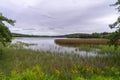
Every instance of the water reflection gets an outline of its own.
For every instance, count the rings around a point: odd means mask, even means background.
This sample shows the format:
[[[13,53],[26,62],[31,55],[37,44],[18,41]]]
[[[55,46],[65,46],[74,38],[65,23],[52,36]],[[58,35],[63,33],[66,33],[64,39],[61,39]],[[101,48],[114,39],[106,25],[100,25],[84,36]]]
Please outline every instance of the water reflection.
[[[60,45],[55,43],[55,39],[61,39],[59,38],[29,38],[24,37],[20,38],[14,38],[12,42],[15,43],[18,41],[19,41],[30,44],[36,44],[38,45],[33,45],[26,47],[34,50],[37,50],[48,51],[55,52],[66,53],[70,53],[79,54],[83,56],[96,56],[97,54],[97,52],[93,51],[88,51],[90,52],[80,50],[76,47],[71,47]]]

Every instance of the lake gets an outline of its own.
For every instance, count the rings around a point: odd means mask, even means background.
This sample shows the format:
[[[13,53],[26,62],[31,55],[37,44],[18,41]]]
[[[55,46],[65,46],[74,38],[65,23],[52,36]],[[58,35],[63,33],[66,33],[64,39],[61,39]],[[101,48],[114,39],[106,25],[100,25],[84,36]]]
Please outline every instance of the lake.
[[[29,37],[31,38],[25,37],[17,37],[13,39],[12,42],[13,43],[15,43],[19,41],[22,42],[30,44],[34,44],[35,45],[31,45],[26,48],[29,48],[35,50],[49,51],[54,52],[66,53],[79,54],[82,56],[95,56],[98,54],[94,51],[89,51],[91,52],[80,50],[76,47],[73,47],[61,46],[57,44],[56,44],[54,40],[57,39],[64,39],[62,38],[37,38]]]

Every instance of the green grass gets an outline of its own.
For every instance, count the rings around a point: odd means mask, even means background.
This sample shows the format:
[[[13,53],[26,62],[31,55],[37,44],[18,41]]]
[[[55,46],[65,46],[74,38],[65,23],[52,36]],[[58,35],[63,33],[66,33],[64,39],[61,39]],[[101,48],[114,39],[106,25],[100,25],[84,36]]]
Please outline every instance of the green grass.
[[[34,51],[30,49],[25,49],[21,46],[25,44],[17,44],[13,45],[9,45],[8,47],[2,47],[1,45],[0,54],[0,80],[119,80],[120,78],[120,70],[119,65],[120,67],[120,60],[119,62],[120,56],[120,48],[116,49],[112,46],[102,45],[96,46],[98,45],[85,45],[81,46],[81,50],[86,49],[88,51],[96,49],[96,48],[99,49],[98,53],[102,55],[98,56],[81,56],[77,54],[68,53],[64,53],[45,51]],[[106,55],[107,54],[109,55]]]
[[[98,70],[95,76],[94,71],[95,70],[91,67],[87,67],[85,72],[84,70],[85,70],[85,68],[77,67],[75,71],[75,69],[73,70],[71,71],[73,72],[67,72],[63,70],[59,71],[61,70],[54,70],[56,71],[52,74],[47,74],[43,72],[39,66],[35,66],[29,69],[26,69],[24,72],[20,73],[16,71],[12,71],[10,76],[6,76],[2,75],[0,78],[2,80],[119,80],[120,78],[120,74],[116,68],[113,68],[109,69],[111,68],[106,68],[107,73],[103,71]],[[86,77],[82,76],[81,74],[86,74],[84,73],[87,72],[86,75],[88,76]],[[108,74],[106,75],[103,74]]]
[[[116,46],[110,45],[112,46],[108,45],[80,45],[76,47],[79,47],[79,50],[89,51],[87,52],[93,51],[99,54],[104,54],[111,55],[115,56],[120,54],[120,46],[114,47]]]

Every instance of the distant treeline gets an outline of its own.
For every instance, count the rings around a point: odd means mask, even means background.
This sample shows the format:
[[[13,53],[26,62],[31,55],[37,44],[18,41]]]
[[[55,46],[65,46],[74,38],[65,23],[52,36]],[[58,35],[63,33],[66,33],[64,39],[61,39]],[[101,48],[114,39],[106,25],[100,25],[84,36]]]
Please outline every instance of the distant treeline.
[[[63,35],[50,36],[46,35],[32,35],[24,34],[12,33],[13,37],[59,37],[72,38],[109,38],[109,37],[111,33],[105,32],[101,33],[94,33],[90,34],[82,33],[76,33]]]
[[[12,36],[15,37],[40,37],[36,35],[34,35],[22,34],[16,33],[12,33]]]
[[[109,38],[109,37],[111,33],[105,32],[101,33],[93,33],[91,34],[81,33],[72,34],[64,35],[68,38]]]
[[[54,36],[42,35],[35,35],[23,34],[16,33],[12,33],[12,36],[15,37],[64,37],[66,36],[61,36],[57,35],[59,36]]]

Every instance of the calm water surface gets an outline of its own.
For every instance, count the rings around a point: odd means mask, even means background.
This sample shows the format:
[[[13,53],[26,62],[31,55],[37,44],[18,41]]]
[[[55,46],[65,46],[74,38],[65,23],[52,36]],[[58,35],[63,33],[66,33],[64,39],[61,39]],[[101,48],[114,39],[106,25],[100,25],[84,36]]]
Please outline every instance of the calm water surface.
[[[92,51],[91,52],[81,51],[78,49],[74,47],[70,47],[57,45],[54,41],[56,39],[61,39],[59,38],[32,38],[20,37],[16,37],[18,38],[14,38],[12,42],[15,43],[19,41],[22,42],[31,44],[35,44],[36,45],[32,45],[28,47],[26,47],[34,50],[36,50],[49,51],[53,52],[57,52],[66,53],[64,52],[68,53],[79,54],[85,56],[95,56],[98,54],[96,52]]]

